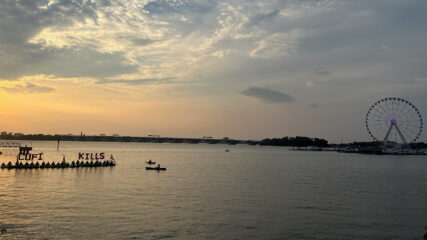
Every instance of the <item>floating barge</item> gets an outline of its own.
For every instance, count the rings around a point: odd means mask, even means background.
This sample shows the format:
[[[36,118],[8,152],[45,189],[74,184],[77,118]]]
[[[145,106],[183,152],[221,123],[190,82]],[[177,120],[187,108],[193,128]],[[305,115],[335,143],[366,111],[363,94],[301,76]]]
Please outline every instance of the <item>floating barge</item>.
[[[10,162],[6,163],[8,164],[2,163],[0,166],[1,169],[31,169],[54,168],[80,168],[91,167],[89,168],[96,167],[111,167],[116,165],[115,161],[113,160],[106,160],[104,161],[73,161],[70,163],[64,161],[56,163],[55,162],[49,163],[50,162],[45,163],[44,160],[41,164],[38,162],[34,163],[34,162],[29,163],[28,161],[24,164],[25,163],[17,161],[14,165]]]

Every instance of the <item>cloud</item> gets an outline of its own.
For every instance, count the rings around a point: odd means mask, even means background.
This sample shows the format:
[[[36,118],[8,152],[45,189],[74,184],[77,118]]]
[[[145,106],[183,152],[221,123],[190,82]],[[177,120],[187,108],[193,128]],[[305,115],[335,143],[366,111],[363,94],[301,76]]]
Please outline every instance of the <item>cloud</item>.
[[[305,35],[302,30],[294,29],[289,32],[285,33],[275,33],[263,39],[256,44],[259,45],[248,54],[254,58],[276,58],[291,55],[296,53],[299,43],[299,39]]]
[[[310,105],[311,108],[316,108],[320,107],[320,105],[316,103],[313,103],[311,104]]]
[[[15,86],[9,87],[4,86],[0,88],[7,92],[12,93],[26,93],[30,94],[35,93],[49,93],[55,91],[56,89],[50,87],[38,85],[31,83],[25,83],[23,84],[16,84]]]
[[[223,50],[219,50],[212,53],[211,56],[218,58],[222,58],[230,54],[231,52],[231,50],[230,49],[227,49]]]
[[[205,13],[211,10],[211,6],[216,2],[212,0],[203,1],[193,0],[176,0],[172,1],[166,0],[155,0],[149,2],[144,6],[144,10],[145,10],[151,14],[156,14],[160,15],[176,13],[184,13],[188,14],[195,13]]]
[[[97,4],[93,4],[89,1],[67,1],[61,0],[55,1],[35,0],[33,1],[7,1],[0,3],[0,15],[3,19],[0,23],[0,32],[8,34],[0,34],[0,78],[12,80],[24,75],[51,74],[62,77],[106,77],[126,73],[133,73],[137,71],[137,66],[126,59],[123,52],[101,52],[93,47],[95,40],[91,41],[92,45],[85,40],[75,45],[69,43],[74,41],[78,42],[78,32],[66,32],[75,25],[82,25],[97,22],[98,16],[97,7],[104,6],[107,1],[97,1]],[[43,33],[53,33],[49,36]],[[96,33],[96,28],[91,30]]]
[[[130,38],[133,44],[139,46],[143,46],[148,45],[156,41],[153,41],[155,40],[144,38]],[[125,39],[129,37],[123,37]]]
[[[143,79],[101,79],[96,82],[98,84],[113,84],[115,83],[127,85],[138,85],[157,84],[163,84],[175,82],[173,81],[176,79],[172,78],[147,78]]]
[[[330,73],[330,72],[319,67],[314,67],[316,68],[313,68],[314,73],[318,75],[329,75]]]
[[[16,78],[23,75],[36,75],[41,74],[50,75],[52,74],[58,77],[107,77],[121,74],[137,72],[137,65],[129,63],[121,53],[101,53],[88,49],[51,49],[39,49],[33,46],[28,46],[20,50],[21,57],[13,61],[7,61],[7,59],[0,59],[0,77],[5,78]]]
[[[254,87],[250,87],[242,92],[243,95],[253,97],[269,103],[278,103],[293,102],[295,99],[291,96],[282,92],[276,90],[272,90],[267,88]]]
[[[427,77],[425,78],[417,78],[413,79],[413,82],[420,83],[427,83]]]
[[[261,13],[257,14],[251,18],[250,23],[249,21],[248,25],[257,25],[264,22],[268,22],[275,18],[279,15],[280,11],[281,10],[276,9],[272,11],[267,13]]]

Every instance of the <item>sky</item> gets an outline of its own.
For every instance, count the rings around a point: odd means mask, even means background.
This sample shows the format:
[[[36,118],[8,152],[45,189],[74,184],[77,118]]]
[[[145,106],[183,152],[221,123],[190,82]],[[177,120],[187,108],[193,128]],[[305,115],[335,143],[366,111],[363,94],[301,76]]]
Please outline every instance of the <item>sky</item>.
[[[256,139],[290,136],[305,136],[325,138],[331,142],[371,140],[365,127],[365,116],[373,102],[385,97],[401,97],[413,103],[427,120],[427,2],[423,0],[268,0],[264,1],[240,0],[0,0],[0,106],[1,130],[26,133],[65,134],[118,134],[128,136],[145,136],[151,134],[173,137],[196,137],[211,136],[215,138]],[[420,140],[427,141],[427,134],[423,133]]]

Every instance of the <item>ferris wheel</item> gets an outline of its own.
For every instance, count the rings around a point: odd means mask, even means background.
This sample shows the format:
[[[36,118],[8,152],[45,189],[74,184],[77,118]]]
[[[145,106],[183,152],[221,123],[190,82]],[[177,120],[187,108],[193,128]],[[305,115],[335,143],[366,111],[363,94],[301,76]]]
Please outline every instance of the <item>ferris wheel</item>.
[[[417,108],[411,103],[405,99],[393,97],[389,97],[380,100],[374,103],[369,109],[366,115],[366,127],[368,132],[375,141],[382,141],[385,143],[390,142],[407,145],[416,141],[420,137],[423,127],[423,123],[422,118]]]

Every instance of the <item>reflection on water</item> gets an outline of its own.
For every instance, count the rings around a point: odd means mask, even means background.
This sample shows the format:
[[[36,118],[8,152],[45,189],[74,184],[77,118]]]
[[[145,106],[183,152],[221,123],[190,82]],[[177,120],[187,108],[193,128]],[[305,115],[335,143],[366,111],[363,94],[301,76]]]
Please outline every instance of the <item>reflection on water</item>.
[[[195,239],[421,239],[427,224],[427,160],[425,156],[377,156],[335,153],[331,152],[297,152],[278,147],[212,145],[119,143],[62,142],[60,150],[56,152],[56,142],[32,142],[35,151],[45,152],[45,161],[61,161],[64,154],[68,161],[77,160],[79,152],[106,152],[108,157],[111,152],[117,161],[117,166],[110,168],[89,168],[0,170],[0,228],[8,229],[0,238],[11,239],[158,239],[166,238]],[[166,172],[145,171],[145,163],[149,158],[167,168]],[[15,161],[17,149],[2,149],[1,161]]]

